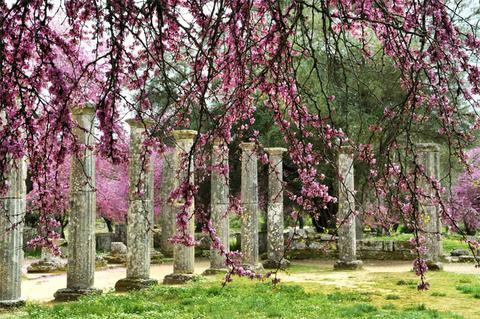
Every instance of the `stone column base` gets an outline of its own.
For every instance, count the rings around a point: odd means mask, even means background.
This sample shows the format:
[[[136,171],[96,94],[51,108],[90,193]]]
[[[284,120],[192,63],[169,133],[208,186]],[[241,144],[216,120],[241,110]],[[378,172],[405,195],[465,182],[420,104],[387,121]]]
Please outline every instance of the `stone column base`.
[[[81,297],[87,295],[100,295],[102,292],[102,290],[94,288],[78,289],[67,288],[63,288],[56,291],[54,295],[55,301],[63,302],[66,301],[75,301],[79,299]]]
[[[192,274],[185,274],[173,273],[164,277],[163,284],[171,285],[182,284],[186,283],[193,280],[193,279],[198,278],[198,275]]]
[[[147,288],[154,285],[158,284],[158,281],[153,279],[147,278],[125,278],[116,282],[115,286],[115,290],[118,292],[124,292],[134,290],[139,290]]]
[[[283,259],[279,262],[280,261],[272,260],[269,259],[263,262],[263,267],[267,269],[285,269],[290,265],[290,261]]]
[[[207,276],[215,275],[220,274],[227,274],[229,270],[230,269],[224,268],[209,268],[204,271],[202,275]]]
[[[341,260],[337,260],[335,264],[334,265],[334,270],[358,270],[362,269],[363,265],[363,262],[360,260],[347,261]]]
[[[0,300],[0,309],[3,308],[11,308],[20,307],[25,305],[25,300],[21,299],[17,299],[15,300]]]
[[[436,262],[432,261],[427,261],[427,266],[429,271],[442,271],[443,269],[443,264],[441,262],[437,261]]]

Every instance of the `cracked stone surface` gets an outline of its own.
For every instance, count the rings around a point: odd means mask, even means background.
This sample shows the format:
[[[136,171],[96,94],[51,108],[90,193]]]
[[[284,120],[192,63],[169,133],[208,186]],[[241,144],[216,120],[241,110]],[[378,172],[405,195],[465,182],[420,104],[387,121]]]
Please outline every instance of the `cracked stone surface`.
[[[361,260],[357,260],[356,243],[355,211],[354,184],[353,150],[349,147],[344,146],[340,149],[337,160],[338,174],[338,211],[337,215],[338,231],[338,255],[339,259],[334,266],[335,269],[360,269],[362,264]]]
[[[215,167],[211,175],[211,216],[213,225],[224,249],[227,253],[229,250],[229,218],[228,214],[229,200],[229,184],[228,173],[227,176],[219,172],[228,166],[228,148],[222,139],[216,139],[213,144],[212,153],[212,166]],[[211,269],[204,274],[211,275],[218,273],[223,273],[225,270],[225,257],[221,255],[218,249],[216,249],[211,245],[209,257],[210,257]]]
[[[426,250],[425,257],[429,270],[442,270],[443,266],[440,260],[442,255],[441,232],[441,223],[439,214],[440,208],[437,204],[428,203],[427,201],[421,201],[420,205],[421,221],[421,233],[425,238],[425,244]],[[438,144],[432,143],[419,143],[414,146],[416,146],[417,158],[417,164],[423,167],[425,175],[434,178],[438,180],[440,176],[440,148]],[[420,182],[423,189],[428,192],[434,192],[434,190],[425,178],[422,178]]]
[[[93,288],[96,256],[95,243],[96,202],[95,165],[95,157],[91,148],[86,147],[80,155],[73,156],[71,161],[70,182],[70,208],[71,212],[69,226],[68,260],[67,271],[67,285],[66,289],[60,289],[55,295],[56,300],[73,300],[82,294],[97,293],[98,291]],[[78,125],[73,130],[76,137],[80,143],[86,146],[91,146],[94,142],[94,134],[93,130],[95,113],[95,109],[92,106],[88,105],[82,108],[77,108],[72,111],[74,120]]]
[[[258,228],[258,189],[257,156],[255,149],[255,143],[244,142],[239,145],[242,150],[241,160],[242,164],[241,175],[241,203],[243,210],[241,218],[241,251],[243,255],[243,263],[246,268],[255,269],[259,268],[259,251]]]
[[[23,304],[24,302],[21,296],[21,274],[23,255],[23,221],[25,213],[25,200],[26,188],[25,184],[26,172],[26,164],[24,160],[17,160],[15,163],[11,162],[13,166],[7,177],[10,187],[6,193],[0,197],[0,307],[15,307]]]
[[[268,154],[269,158],[268,194],[267,219],[267,260],[262,264],[266,268],[284,268],[288,266],[288,262],[284,257],[284,238],[283,234],[284,230],[283,201],[283,169],[282,154],[287,150],[284,148],[265,148],[265,150]]]

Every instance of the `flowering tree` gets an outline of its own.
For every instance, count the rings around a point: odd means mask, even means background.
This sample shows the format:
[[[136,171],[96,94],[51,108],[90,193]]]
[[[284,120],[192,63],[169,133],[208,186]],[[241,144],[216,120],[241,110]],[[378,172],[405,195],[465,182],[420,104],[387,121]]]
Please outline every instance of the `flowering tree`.
[[[1,123],[0,146],[0,189],[6,189],[5,176],[10,168],[8,158],[28,157],[33,172],[32,180],[39,193],[36,205],[46,215],[61,195],[57,191],[58,177],[55,173],[68,155],[78,152],[80,147],[72,133],[71,107],[80,101],[95,104],[99,135],[96,147],[100,155],[116,163],[121,162],[125,155],[120,146],[122,140],[121,119],[127,111],[142,119],[155,121],[145,145],[162,153],[166,147],[165,138],[173,128],[191,127],[199,132],[191,152],[183,158],[184,168],[191,172],[194,163],[205,178],[211,171],[207,146],[216,137],[230,143],[233,136],[239,139],[258,141],[258,131],[252,128],[258,108],[268,112],[283,136],[292,163],[296,168],[301,184],[300,191],[287,196],[306,212],[336,200],[327,185],[320,164],[335,165],[332,156],[341,144],[349,143],[357,150],[357,159],[367,167],[368,177],[377,197],[385,197],[418,229],[419,201],[430,200],[443,206],[440,182],[426,175],[422,167],[416,164],[414,143],[425,124],[438,126],[436,134],[444,137],[452,156],[465,163],[464,147],[473,140],[473,134],[479,127],[477,94],[480,90],[480,71],[477,62],[480,45],[475,26],[461,10],[461,4],[452,6],[444,0],[366,1],[336,0],[249,1],[195,0],[120,1],[116,0],[59,1],[35,0],[0,3],[0,72],[2,79],[0,90],[0,109],[6,114]],[[385,106],[375,125],[367,126],[370,141],[359,143],[337,126],[336,109],[357,98],[348,67],[357,63],[357,52],[367,60],[380,56],[392,61],[399,74],[396,83],[404,92],[403,101]],[[177,216],[180,232],[177,243],[192,244],[193,240],[182,233],[189,216],[188,206],[198,189],[185,178],[171,195],[172,199],[182,197],[185,204]],[[167,96],[159,106],[151,103],[149,88],[156,80],[162,82]],[[256,276],[241,267],[236,253],[226,255],[232,273]],[[425,288],[421,242],[416,235],[417,259],[414,264],[422,278],[421,288]],[[339,71],[344,84],[332,86],[326,71],[333,67]],[[428,186],[435,188],[435,198],[427,197],[419,182],[421,177],[428,180]],[[214,231],[207,221],[203,227],[218,244]],[[335,98],[340,87],[346,92],[347,101]],[[64,14],[59,31],[54,16]],[[300,68],[309,70],[306,77],[300,77],[297,72]],[[91,54],[85,55],[78,49],[86,46]],[[93,91],[85,95],[85,89],[93,87]],[[443,209],[444,218],[448,218],[448,210]],[[205,126],[206,120],[217,125]],[[319,59],[319,52],[329,59]]]
[[[105,219],[109,228],[111,227],[111,222],[122,223],[126,221],[128,206],[128,162],[122,162],[114,165],[107,159],[96,157],[96,192],[97,212],[98,216]],[[57,181],[57,184],[49,186],[50,191],[59,192],[58,196],[59,202],[55,204],[55,210],[50,212],[48,219],[50,220],[50,226],[56,224],[54,220],[58,221],[62,219],[64,227],[68,222],[70,171],[70,161],[67,157],[67,161],[60,166],[60,170],[57,177],[53,177],[48,180]],[[158,193],[161,186],[161,178],[162,164],[158,156],[154,152],[152,161],[154,162],[154,182],[155,192]],[[35,188],[27,194],[28,203],[27,208],[31,213],[42,210],[34,205],[38,202],[39,193],[38,184],[34,184]],[[154,210],[156,217],[161,211],[160,198],[156,195],[154,205]],[[42,244],[42,236],[39,239],[34,241],[33,244]],[[51,236],[55,236],[51,231],[44,228]]]
[[[473,233],[480,228],[480,149],[477,147],[468,152],[467,154],[470,160],[468,169],[459,176],[453,188],[449,216],[452,220],[446,222],[456,231],[457,225],[463,222],[468,234],[469,233]]]

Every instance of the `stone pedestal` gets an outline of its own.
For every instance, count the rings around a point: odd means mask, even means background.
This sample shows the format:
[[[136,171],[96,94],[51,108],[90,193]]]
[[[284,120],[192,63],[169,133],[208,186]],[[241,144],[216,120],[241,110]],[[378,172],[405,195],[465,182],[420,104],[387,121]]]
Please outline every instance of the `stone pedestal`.
[[[241,222],[241,251],[243,255],[243,265],[246,270],[258,271],[263,269],[259,259],[258,223],[258,189],[257,156],[255,149],[255,143],[249,143],[245,142],[240,144],[242,151],[241,162],[242,160],[241,183],[241,204],[243,209]]]
[[[175,156],[173,173],[179,175],[175,177],[176,180],[175,187],[179,186],[178,182],[182,182],[189,178],[191,183],[194,183],[193,164],[191,161],[190,176],[188,175],[186,159],[192,148],[194,139],[198,132],[191,130],[178,130],[173,132],[173,136],[176,142]],[[173,252],[173,273],[165,276],[163,284],[181,284],[194,279],[194,246],[186,246],[182,244],[175,244]],[[189,218],[187,224],[186,235],[194,238],[195,227],[194,216],[194,202],[192,202],[188,209]],[[177,212],[183,205],[183,198],[180,198],[174,205],[175,212],[172,214],[175,222],[177,218]]]
[[[216,244],[221,246],[224,253],[229,253],[229,217],[228,213],[229,201],[228,150],[228,146],[220,139],[215,139],[213,144],[212,155],[211,191],[211,214],[212,224],[220,241]],[[221,273],[226,273],[228,269],[225,264],[225,256],[221,254],[219,249],[212,242],[210,252],[210,268],[205,271],[203,275],[213,275]],[[225,175],[220,172],[227,172]]]
[[[287,150],[284,148],[265,148],[265,150],[269,156],[268,198],[267,219],[267,260],[262,264],[266,268],[285,268],[288,266],[288,262],[284,257],[284,238],[283,234],[284,228],[283,203],[283,169],[282,154]]]
[[[427,262],[428,270],[443,270],[443,264],[440,262],[442,254],[441,233],[441,223],[439,213],[440,209],[437,204],[432,204],[428,197],[420,202],[421,226],[421,230],[420,235],[425,237],[426,240],[425,245],[427,249],[425,254],[425,258]],[[438,181],[440,176],[440,148],[438,144],[430,143],[420,143],[416,145],[416,163],[422,167],[424,171],[424,175],[421,179],[421,188],[432,198],[436,197],[435,191],[426,177],[433,178]]]
[[[175,180],[176,178],[174,168],[175,152],[171,151],[163,154],[162,186],[160,191],[161,203],[161,210],[160,221],[161,225],[160,244],[160,249],[164,256],[169,257],[173,257],[173,244],[169,240],[174,235],[176,227],[173,204],[168,202],[169,193],[175,188]]]
[[[130,142],[129,173],[129,205],[127,217],[127,277],[118,281],[115,286],[116,291],[126,291],[140,289],[156,284],[158,281],[150,279],[150,252],[152,244],[152,240],[153,220],[154,216],[153,209],[153,166],[149,154],[142,154],[143,143],[145,138],[145,133],[147,128],[144,121],[133,119],[126,121],[130,126]]]
[[[115,234],[107,232],[109,233],[96,233],[96,249],[103,252],[110,252],[112,240]]]
[[[70,182],[70,229],[68,247],[67,288],[58,290],[54,295],[56,301],[65,301],[76,300],[79,296],[87,294],[100,294],[100,290],[93,288],[95,265],[95,230],[96,206],[95,161],[93,150],[87,147],[94,145],[94,123],[95,109],[90,106],[74,109],[72,113],[75,121],[78,125],[73,130],[79,144],[87,146],[80,154],[74,154],[71,161]]]
[[[124,264],[126,263],[127,255],[127,249],[126,245],[122,242],[112,242],[111,245],[111,250],[109,254],[103,258],[110,264]]]
[[[21,297],[21,274],[23,255],[23,237],[22,233],[23,229],[23,220],[25,213],[25,200],[26,188],[25,184],[26,172],[26,165],[24,159],[11,162],[12,166],[7,177],[10,187],[6,193],[0,195],[0,308],[14,307],[23,305],[24,301]]]
[[[355,217],[354,178],[353,155],[353,150],[349,147],[345,146],[340,148],[337,161],[338,173],[338,210],[337,214],[338,234],[338,241],[337,241],[339,260],[334,264],[334,269],[339,270],[346,269],[350,270],[361,269],[363,262],[357,259],[356,252],[356,236]]]
[[[47,247],[43,247],[41,252],[41,256],[40,260],[31,264],[27,269],[27,273],[49,273],[63,271],[66,269],[66,262],[59,256],[54,256],[51,252]],[[56,240],[55,245],[60,246],[62,240]]]

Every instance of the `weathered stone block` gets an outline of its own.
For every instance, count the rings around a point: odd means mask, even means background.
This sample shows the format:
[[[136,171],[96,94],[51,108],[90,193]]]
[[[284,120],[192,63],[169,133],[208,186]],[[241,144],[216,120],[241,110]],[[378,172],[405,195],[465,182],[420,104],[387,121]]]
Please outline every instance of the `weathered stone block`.
[[[158,284],[158,281],[153,279],[147,278],[148,279],[142,278],[123,278],[125,279],[118,280],[115,285],[115,290],[118,292],[125,292],[135,290],[139,290],[147,288],[155,285]]]
[[[185,274],[173,273],[164,277],[163,284],[170,285],[184,284],[195,279],[199,277],[198,275],[190,274]]]
[[[68,288],[63,288],[54,293],[55,301],[60,302],[71,301],[75,301],[79,299],[81,297],[87,295],[99,295],[103,292],[99,289],[93,288],[86,288],[84,289],[80,288],[76,289]]]
[[[394,241],[392,240],[386,240],[388,241],[383,241],[383,251],[388,252],[393,252],[394,250]]]
[[[464,249],[455,249],[451,251],[450,255],[453,256],[467,256],[471,254],[470,250]]]
[[[99,251],[105,252],[109,252],[111,248],[112,238],[113,240],[114,234],[112,233],[96,233],[95,237],[96,243],[96,250]]]
[[[334,265],[334,270],[358,270],[362,269],[363,265],[363,262],[360,260],[347,261],[341,260],[337,260],[335,264]]]
[[[408,241],[394,241],[394,250],[397,251],[404,251],[408,250],[409,251],[413,249],[415,247]]]
[[[367,240],[362,240],[359,244],[361,250],[366,250],[383,251],[383,247],[384,247],[383,241]]]

